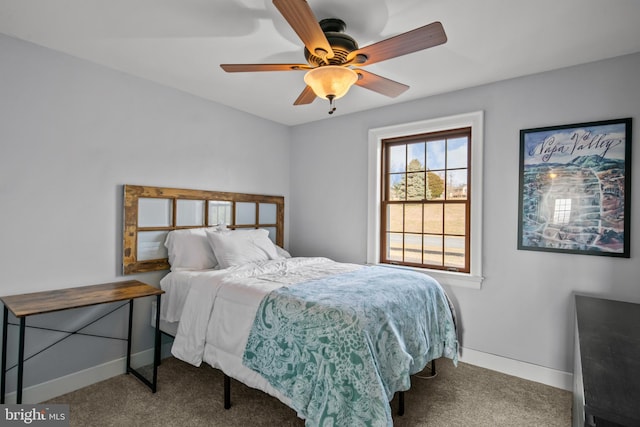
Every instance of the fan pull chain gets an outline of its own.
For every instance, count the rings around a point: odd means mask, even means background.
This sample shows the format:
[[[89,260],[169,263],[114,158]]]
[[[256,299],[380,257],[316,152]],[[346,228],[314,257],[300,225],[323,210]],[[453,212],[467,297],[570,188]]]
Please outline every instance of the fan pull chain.
[[[330,102],[330,104],[328,114],[333,114],[336,109],[334,102],[335,96],[333,95],[328,95],[327,99],[328,98]]]

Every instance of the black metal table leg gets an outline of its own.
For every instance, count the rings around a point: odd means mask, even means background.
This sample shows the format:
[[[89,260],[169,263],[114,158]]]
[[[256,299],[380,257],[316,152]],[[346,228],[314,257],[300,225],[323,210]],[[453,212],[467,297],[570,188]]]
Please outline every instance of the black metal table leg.
[[[159,293],[156,297],[156,308],[155,331],[154,361],[153,371],[152,392],[155,393],[157,388],[157,370],[160,363],[161,353],[161,342],[160,319],[161,296]]]
[[[157,371],[159,356],[160,339],[159,318],[160,309],[159,311],[160,295],[157,295],[158,307],[156,315],[156,331],[154,341],[153,372],[151,381],[139,372],[138,370],[131,367],[131,341],[133,317],[133,307],[134,299],[130,300],[129,324],[128,328],[127,363],[126,372],[132,374],[150,388],[153,393],[156,393],[157,383]]]
[[[128,323],[127,344],[127,350],[126,369],[126,373],[129,373],[131,370],[131,337],[132,333],[133,313],[133,298],[129,302],[129,319]]]
[[[20,317],[19,346],[18,364],[17,379],[17,391],[16,404],[22,404],[23,380],[24,356],[25,332],[26,317]]]
[[[3,319],[2,351],[1,369],[1,373],[0,394],[0,404],[5,404],[6,380],[6,372],[7,350],[8,314],[8,310],[6,306],[4,306]]]

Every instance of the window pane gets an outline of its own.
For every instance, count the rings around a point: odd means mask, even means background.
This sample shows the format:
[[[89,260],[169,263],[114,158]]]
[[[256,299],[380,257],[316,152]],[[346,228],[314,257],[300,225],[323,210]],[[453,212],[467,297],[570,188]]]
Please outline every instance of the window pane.
[[[464,235],[466,228],[466,206],[463,204],[447,204],[445,207],[445,221],[444,234]]]
[[[443,244],[443,240],[442,236],[434,235],[425,235],[423,239],[424,245],[423,253],[424,259],[423,263],[432,265],[437,266],[442,266],[443,264],[442,258]]]
[[[406,145],[397,145],[395,146],[391,146],[388,151],[389,155],[389,171],[387,171],[391,173],[404,172],[406,169]]]
[[[389,177],[389,188],[387,189],[388,199],[391,200],[405,200],[405,174],[403,173],[401,174],[391,174]]]
[[[448,139],[447,144],[447,169],[462,168],[467,168],[468,148],[468,137],[460,137],[456,138]]]
[[[448,172],[447,177],[447,199],[463,200],[467,198],[467,169],[461,169],[457,170],[453,170]]]
[[[138,239],[137,244],[137,252],[136,256],[138,261],[160,259],[168,257],[168,252],[164,244],[168,231],[139,231],[137,234]]]
[[[445,242],[445,266],[463,269],[465,265],[465,241],[464,237],[447,236],[444,240]]]
[[[159,227],[172,226],[172,199],[148,198],[138,198],[138,227]]]
[[[178,199],[176,205],[176,226],[204,226],[204,200],[198,200]]]
[[[399,233],[387,233],[387,260],[392,261],[397,261],[402,262],[403,234]]]
[[[443,204],[438,203],[434,204],[429,203],[424,206],[424,222],[423,220],[424,233],[443,234]]]
[[[407,171],[420,171],[425,170],[425,143],[419,143],[407,144],[408,156],[408,160]]]
[[[404,230],[405,232],[422,233],[422,204],[406,204],[405,207],[405,219]]]
[[[208,216],[208,225],[213,226],[223,224],[231,224],[232,221],[231,216],[231,209],[232,203],[227,201],[209,201]]]
[[[437,170],[445,168],[445,140],[439,140],[437,141],[431,141],[427,142],[427,170]]]
[[[407,200],[423,200],[425,197],[425,172],[415,172],[407,174],[406,191]]]
[[[422,234],[405,234],[404,262],[417,263],[422,263]]]
[[[248,202],[237,202],[236,205],[236,225],[249,225],[256,224],[256,203]]]
[[[277,220],[277,205],[274,203],[259,203],[259,224],[276,224]]]
[[[445,180],[445,172],[443,171],[434,172],[430,170],[427,174],[426,199],[429,200],[444,200]]]
[[[404,205],[400,204],[387,204],[387,231],[394,232],[403,232],[403,219]]]

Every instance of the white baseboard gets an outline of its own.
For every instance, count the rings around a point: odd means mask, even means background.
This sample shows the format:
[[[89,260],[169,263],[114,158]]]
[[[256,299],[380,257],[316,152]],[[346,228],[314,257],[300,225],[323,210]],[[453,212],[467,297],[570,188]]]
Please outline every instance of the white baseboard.
[[[43,383],[28,387],[23,390],[22,403],[39,403],[79,389],[110,378],[119,375],[124,374],[126,370],[126,356],[118,359],[58,378]],[[146,365],[153,362],[154,349],[149,349],[144,351],[131,355],[131,363],[133,367]],[[16,403],[16,391],[6,394],[6,403]]]
[[[562,389],[570,391],[573,389],[573,375],[570,373],[512,359],[467,348],[462,348],[460,353],[461,355],[459,359],[462,362],[492,370]]]

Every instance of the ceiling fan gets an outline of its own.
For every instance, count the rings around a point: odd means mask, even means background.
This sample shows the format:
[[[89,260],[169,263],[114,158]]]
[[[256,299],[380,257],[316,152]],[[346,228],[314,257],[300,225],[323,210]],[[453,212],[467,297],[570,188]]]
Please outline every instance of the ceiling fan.
[[[445,43],[447,38],[441,23],[435,22],[364,47],[360,48],[355,40],[345,33],[346,25],[342,20],[333,18],[318,21],[306,0],[272,0],[275,6],[301,39],[305,46],[304,53],[308,64],[221,64],[222,69],[228,72],[286,71],[307,71],[304,78],[307,85],[295,101],[294,105],[309,104],[319,97],[330,100],[329,115],[335,111],[334,100],[344,96],[352,85],[354,84],[390,97],[395,97],[407,90],[408,86],[364,70],[360,67],[429,48]]]

